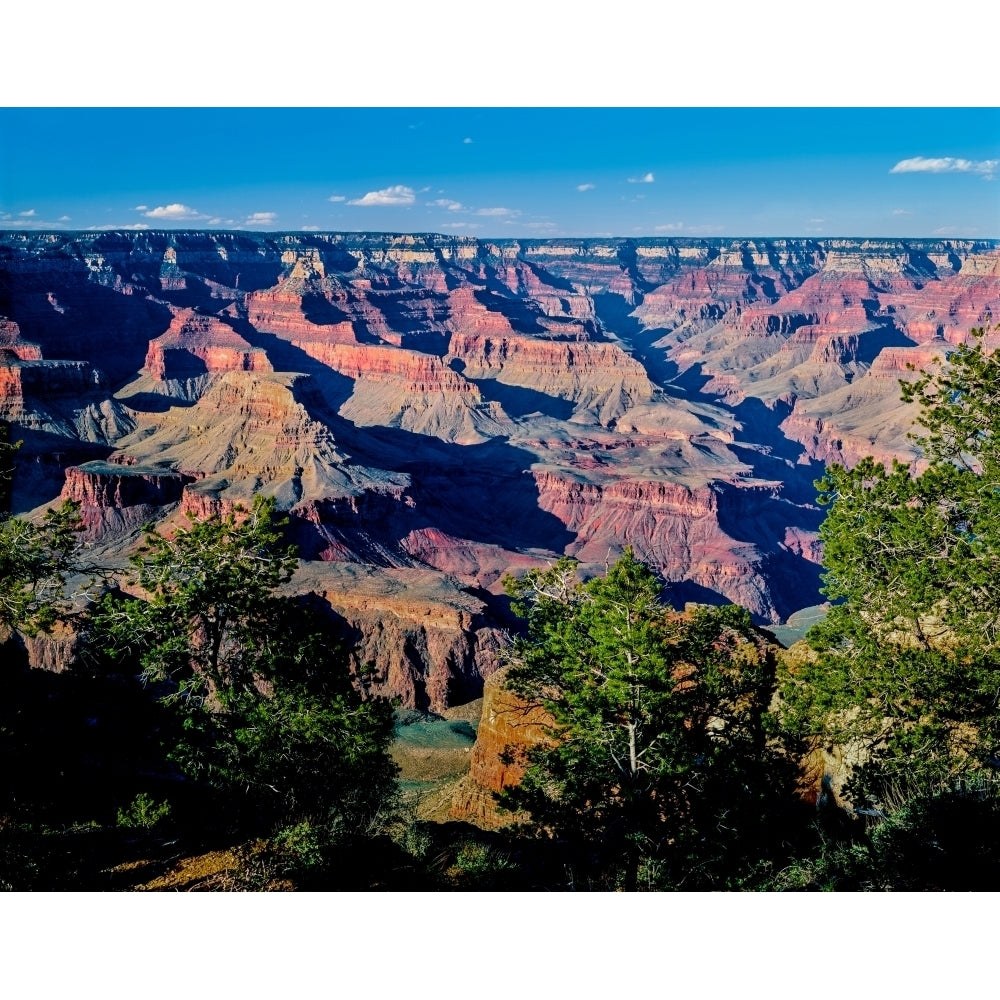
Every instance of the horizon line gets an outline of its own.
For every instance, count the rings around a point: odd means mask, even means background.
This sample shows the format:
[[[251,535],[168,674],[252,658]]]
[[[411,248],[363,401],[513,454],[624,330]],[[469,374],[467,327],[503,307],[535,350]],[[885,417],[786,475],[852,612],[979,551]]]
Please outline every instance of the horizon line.
[[[1000,236],[966,236],[951,234],[908,236],[841,234],[778,234],[768,235],[722,234],[708,235],[700,234],[582,235],[556,235],[546,236],[524,235],[451,234],[430,230],[411,231],[367,229],[232,229],[213,227],[136,228],[124,227],[43,228],[17,227],[0,229],[2,234],[70,235],[89,234],[147,235],[179,233],[201,233],[213,235],[235,234],[253,236],[349,236],[436,237],[447,240],[510,242],[514,241],[549,242],[556,240],[609,240],[613,241],[644,240],[674,241],[678,240],[707,241],[794,240],[820,242],[831,240],[856,240],[915,241],[936,242],[954,240],[1000,243]]]

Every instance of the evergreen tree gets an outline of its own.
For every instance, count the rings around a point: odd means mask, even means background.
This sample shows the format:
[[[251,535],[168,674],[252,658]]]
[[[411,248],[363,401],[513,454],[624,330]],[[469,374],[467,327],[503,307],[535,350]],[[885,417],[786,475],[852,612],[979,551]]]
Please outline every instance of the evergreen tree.
[[[956,781],[978,781],[990,768],[1000,740],[1000,659],[1000,357],[985,350],[980,330],[970,344],[955,349],[944,366],[903,387],[903,399],[920,403],[921,442],[926,458],[920,473],[896,461],[888,468],[868,457],[850,470],[833,465],[817,484],[828,513],[820,531],[824,547],[825,593],[835,603],[825,620],[807,636],[817,655],[783,685],[789,724],[815,740],[846,745],[866,764],[856,770],[851,790],[858,802],[881,803],[904,788],[954,787]]]
[[[68,610],[66,588],[68,578],[79,569],[79,533],[82,529],[78,503],[66,501],[58,508],[48,510],[39,526],[21,518],[7,516],[0,518],[0,631],[5,639],[14,629],[30,635],[51,628],[60,615]]]
[[[149,600],[112,595],[103,601],[94,618],[91,642],[120,659],[136,658],[144,676],[184,718],[184,735],[171,754],[187,775],[249,805],[261,818],[280,823],[312,820],[328,831],[360,831],[377,817],[394,794],[396,767],[387,753],[393,730],[392,705],[382,698],[363,699],[352,684],[345,654],[323,621],[300,603],[277,593],[296,567],[295,551],[282,543],[283,520],[277,516],[273,499],[257,497],[251,509],[193,522],[170,538],[151,531],[134,561],[138,583],[149,593]]]
[[[604,577],[577,584],[574,563],[564,558],[548,571],[535,571],[507,584],[518,612],[527,618],[527,636],[517,642],[507,684],[521,697],[546,709],[553,719],[549,744],[528,751],[526,772],[520,785],[503,793],[501,803],[528,812],[536,829],[561,841],[580,870],[602,887],[640,885],[701,887],[722,883],[740,867],[738,859],[768,852],[762,844],[789,776],[768,738],[765,718],[775,684],[775,663],[771,649],[753,627],[747,611],[733,606],[677,614],[660,603],[661,581],[628,550]]]

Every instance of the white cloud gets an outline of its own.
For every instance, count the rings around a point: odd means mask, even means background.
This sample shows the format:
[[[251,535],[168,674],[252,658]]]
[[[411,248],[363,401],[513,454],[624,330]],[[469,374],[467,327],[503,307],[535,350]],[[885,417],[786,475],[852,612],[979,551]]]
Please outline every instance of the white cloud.
[[[892,215],[896,216],[913,215],[912,211],[899,208],[892,210]]]
[[[464,221],[462,222],[453,222],[440,224],[440,228],[455,229],[478,229],[482,228],[482,224],[473,222]]]
[[[816,225],[823,224],[826,220],[822,218],[812,218],[807,220],[808,224]]]
[[[676,233],[681,232],[692,235],[699,234],[703,234],[716,233],[724,231],[725,227],[721,225],[705,224],[690,225],[683,222],[674,222],[654,226],[654,232],[663,233]]]
[[[595,189],[596,185],[592,183],[584,183],[576,186],[576,190],[580,192],[584,192],[589,191]]]
[[[653,172],[646,172],[643,176],[635,178],[628,178],[628,183],[655,183],[655,178]]]
[[[936,228],[932,231],[932,235],[945,236],[952,236],[975,237],[982,233],[980,227],[964,225],[961,226],[951,225]]]
[[[0,216],[0,220],[5,228],[16,229],[33,229],[44,230],[53,229],[57,230],[65,228],[64,223],[69,221],[68,217],[54,221],[49,221],[37,217],[37,213],[33,209],[29,212],[21,212],[16,216],[6,213]]]
[[[315,225],[302,225],[301,230],[307,232],[314,232],[319,231],[320,227]]]
[[[332,195],[327,199],[331,202],[337,203],[347,201],[346,196],[340,195]]]
[[[140,211],[144,212],[148,210],[148,206],[146,205],[137,205],[139,206],[135,206],[134,210],[136,211]]]
[[[256,212],[249,215],[241,224],[243,226],[268,226],[273,224],[277,218],[276,212]]]
[[[450,200],[445,198],[442,198],[426,203],[430,206],[444,208],[450,211],[459,211],[463,209],[463,205],[459,202]]]
[[[998,167],[1000,167],[1000,160],[981,160],[977,161],[952,157],[913,157],[900,161],[890,169],[890,173],[928,172],[933,173],[955,172],[976,174],[981,176],[986,180],[992,180]]]
[[[499,217],[520,215],[520,211],[502,207],[493,207],[491,208],[482,208],[477,210],[475,214],[481,216]]]
[[[467,137],[463,139],[463,144],[471,144],[473,143],[473,139],[471,137]]]
[[[208,220],[208,225],[220,225],[223,221],[221,217],[215,217]]]
[[[60,217],[57,221],[62,222],[66,222],[71,221],[71,217],[67,216],[68,215],[64,215]]]
[[[355,199],[348,201],[348,205],[359,206],[408,206],[413,204],[415,200],[415,193],[413,189],[404,185],[394,185],[387,188],[366,193],[362,198]]]
[[[135,223],[133,224],[115,225],[107,224],[103,224],[99,226],[94,226],[88,227],[88,230],[95,231],[105,231],[148,230],[150,226],[144,223]]]
[[[145,212],[146,217],[171,221],[178,221],[201,220],[208,218],[208,216],[200,213],[195,209],[180,203],[172,203],[165,206],[159,206]]]

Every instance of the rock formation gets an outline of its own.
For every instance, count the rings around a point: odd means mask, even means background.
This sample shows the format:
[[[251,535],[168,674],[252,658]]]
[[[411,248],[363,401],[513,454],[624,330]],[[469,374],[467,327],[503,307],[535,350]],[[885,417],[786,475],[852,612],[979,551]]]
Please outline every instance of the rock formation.
[[[548,742],[547,730],[553,720],[541,707],[528,705],[503,685],[507,670],[503,668],[491,675],[484,685],[482,714],[475,743],[471,752],[469,774],[462,779],[454,794],[450,811],[451,818],[472,823],[484,829],[494,829],[514,821],[515,815],[498,807],[496,794],[519,783],[525,770],[524,753],[534,747]]]
[[[776,622],[819,599],[818,509],[812,484],[825,461],[853,462],[865,454],[915,460],[910,411],[899,403],[898,382],[924,369],[1000,311],[1000,247],[994,240],[578,239],[502,241],[432,235],[143,232],[0,233],[0,415],[22,441],[13,488],[14,512],[43,508],[61,496],[80,500],[88,536],[109,558],[124,559],[148,520],[167,525],[245,505],[257,492],[276,495],[303,558],[302,586],[320,596],[355,645],[357,666],[376,664],[369,682],[413,706],[440,708],[476,697],[497,660],[496,628],[509,627],[502,597],[502,576],[570,554],[598,573],[629,544],[662,573],[672,602],[739,600],[762,622]]]

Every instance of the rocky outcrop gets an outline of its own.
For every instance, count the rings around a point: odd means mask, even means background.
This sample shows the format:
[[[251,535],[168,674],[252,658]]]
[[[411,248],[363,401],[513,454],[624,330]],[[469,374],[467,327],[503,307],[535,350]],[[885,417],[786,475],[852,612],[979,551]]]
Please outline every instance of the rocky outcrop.
[[[27,651],[28,664],[31,668],[45,670],[55,673],[62,673],[73,667],[80,643],[79,636],[68,623],[57,622],[49,632],[41,632],[34,636],[19,635],[19,641]]]
[[[121,439],[116,460],[169,467],[197,481],[188,492],[224,496],[231,502],[249,503],[257,491],[273,495],[286,510],[304,501],[361,492],[371,481],[381,481],[375,473],[349,466],[327,424],[311,416],[308,403],[321,406],[308,375],[230,371],[216,378],[194,406],[141,415],[136,432]],[[401,481],[399,476],[384,475],[384,481]]]
[[[903,404],[900,394],[900,382],[913,380],[942,363],[947,355],[948,345],[941,342],[918,347],[884,348],[864,374],[850,384],[813,399],[799,399],[780,427],[787,437],[804,445],[806,457],[850,467],[869,454],[887,465],[894,457],[904,461],[916,461],[922,453],[912,437],[919,408],[916,404]]]
[[[80,466],[71,466],[66,469],[66,477],[60,500],[70,500],[80,504],[80,513],[85,529],[83,538],[90,541],[102,541],[108,538],[125,537],[133,534],[144,525],[160,519],[166,511],[180,500],[185,480],[183,476],[168,469],[94,461]]]
[[[447,579],[427,569],[391,569],[376,571],[369,567],[341,563],[316,565],[304,564],[292,582],[295,592],[316,594],[328,606],[339,621],[353,668],[370,692],[398,699],[404,707],[437,712],[481,697],[483,683],[500,665],[500,632],[491,624],[483,601],[448,584]]]
[[[542,707],[529,705],[504,686],[507,668],[501,668],[486,680],[483,691],[483,709],[476,740],[470,755],[470,769],[455,791],[450,811],[450,818],[471,823],[485,829],[496,829],[517,819],[516,815],[498,807],[496,795],[505,789],[517,785],[525,772],[525,752],[535,746],[548,744],[551,740],[547,732],[554,722]]]
[[[463,294],[453,293],[451,301],[462,300],[451,321],[453,331],[449,343],[449,358],[468,379],[491,379],[503,384],[528,388],[547,396],[571,401],[577,410],[589,411],[599,423],[606,425],[618,419],[631,407],[652,400],[654,388],[642,366],[617,344],[591,341],[584,326],[571,325],[548,330],[548,336],[516,333],[505,316],[474,301],[472,290],[463,290]]]
[[[390,426],[460,444],[470,444],[513,432],[513,425],[498,403],[484,401],[477,386],[447,366],[442,359],[406,349],[372,345],[328,344],[312,342],[299,345],[311,356],[355,381],[354,391],[340,408],[339,414],[359,426]]]
[[[42,361],[42,355],[40,347],[36,344],[27,343],[22,337],[18,325],[10,320],[0,316],[0,363],[8,363],[12,361]]]
[[[780,493],[780,484],[744,482],[690,486],[654,480],[629,478],[601,483],[569,477],[560,472],[536,472],[540,495],[539,505],[555,514],[576,536],[566,550],[590,567],[603,566],[616,559],[629,544],[639,559],[656,568],[673,587],[679,604],[684,595],[695,596],[699,587],[746,607],[764,621],[779,621],[794,610],[796,581],[812,577],[819,552],[811,543],[816,533],[803,526],[780,527],[769,508]],[[779,563],[785,567],[783,580],[776,579],[767,567]]]
[[[66,471],[66,482],[60,499],[75,501],[85,507],[92,506],[102,508],[136,506],[134,505],[163,506],[177,502],[181,494],[184,480],[180,474],[168,470],[99,462],[93,462],[77,467],[69,467]]]
[[[178,312],[166,333],[150,341],[144,367],[156,380],[187,379],[206,373],[233,371],[274,371],[263,349],[253,347],[228,324],[218,317],[199,315],[190,310],[183,310]]]

